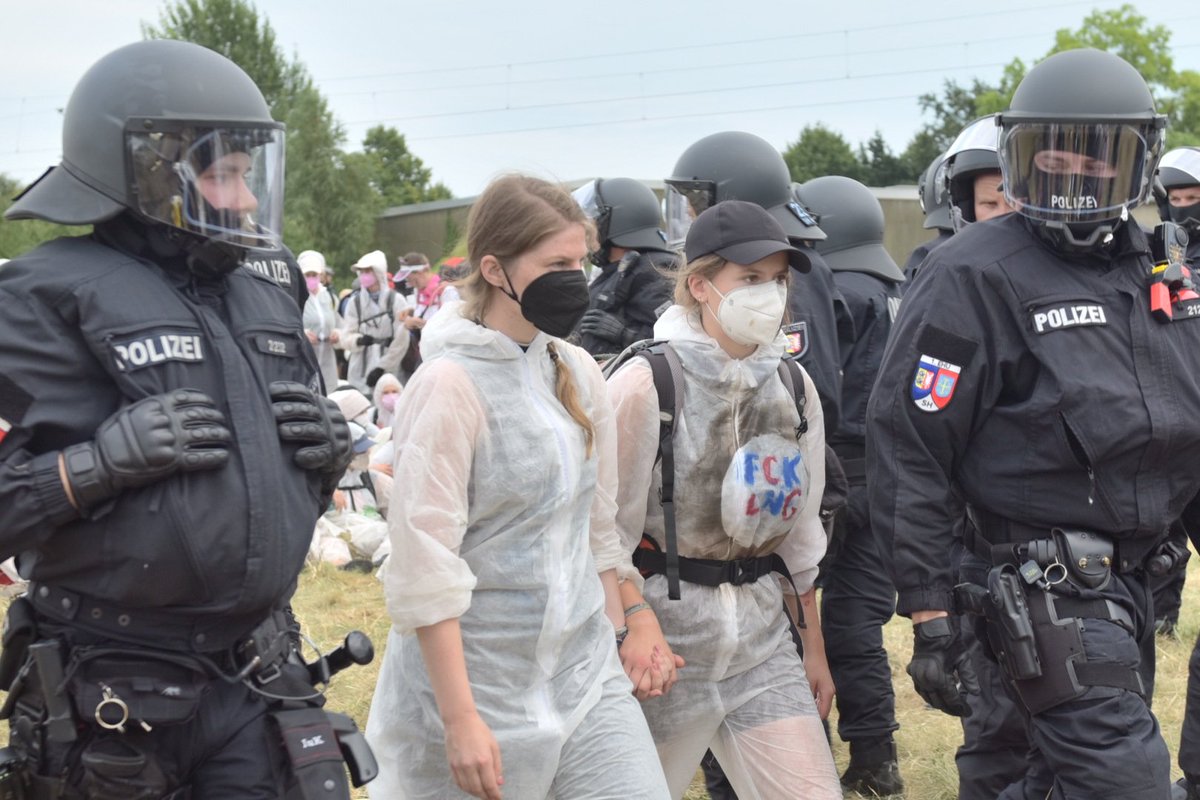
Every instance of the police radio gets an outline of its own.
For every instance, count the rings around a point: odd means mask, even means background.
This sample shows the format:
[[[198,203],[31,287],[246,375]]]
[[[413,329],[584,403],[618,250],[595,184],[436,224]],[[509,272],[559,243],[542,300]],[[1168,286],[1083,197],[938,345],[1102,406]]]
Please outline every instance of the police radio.
[[[1200,317],[1200,295],[1196,290],[1191,271],[1185,263],[1186,251],[1189,239],[1187,231],[1181,226],[1173,222],[1164,222],[1156,227],[1150,241],[1152,258],[1155,264],[1151,271],[1149,282],[1151,313],[1161,324],[1176,321],[1175,313],[1179,312],[1181,318]]]

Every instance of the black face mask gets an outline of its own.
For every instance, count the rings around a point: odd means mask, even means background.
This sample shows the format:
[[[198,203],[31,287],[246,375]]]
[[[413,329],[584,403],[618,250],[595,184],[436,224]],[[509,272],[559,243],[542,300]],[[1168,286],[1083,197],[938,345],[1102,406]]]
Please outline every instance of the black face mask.
[[[1184,226],[1194,231],[1200,228],[1200,203],[1187,206],[1169,206],[1169,217],[1172,221]]]
[[[581,269],[549,271],[534,280],[526,287],[522,295],[518,298],[506,273],[505,277],[509,284],[508,296],[519,303],[523,317],[541,331],[556,337],[565,337],[573,330],[589,307],[590,300],[587,281]]]

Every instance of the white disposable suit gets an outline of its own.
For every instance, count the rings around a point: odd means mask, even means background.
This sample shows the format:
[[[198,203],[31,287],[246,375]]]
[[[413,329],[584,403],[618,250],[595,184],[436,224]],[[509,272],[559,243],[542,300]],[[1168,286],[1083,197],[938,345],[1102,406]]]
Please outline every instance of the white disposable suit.
[[[604,613],[604,594],[597,572],[615,568],[628,575],[631,558],[615,532],[616,451],[611,410],[599,370],[586,352],[540,333],[525,351],[506,336],[461,317],[458,304],[448,306],[425,326],[422,342],[426,362],[404,389],[393,424],[397,452],[389,524],[392,553],[382,575],[392,627],[366,730],[382,771],[369,788],[372,798],[419,800],[468,797],[453,784],[444,747],[444,731],[414,629],[458,617],[471,689],[480,714],[498,740],[503,766],[503,796],[517,800],[552,798],[667,798],[666,784],[646,724],[616,654],[613,625]],[[583,407],[596,425],[595,453],[587,458],[583,431],[555,397],[555,368],[546,348],[551,340],[570,369]]]
[[[804,374],[806,434],[797,442],[798,413],[777,371],[784,346],[783,337],[740,360],[730,358],[702,328],[699,314],[674,305],[655,324],[654,338],[669,340],[683,365],[682,410],[674,431],[676,529],[679,556],[726,561],[777,553],[783,557],[800,594],[812,587],[827,540],[818,515],[825,480],[823,416],[813,382]],[[674,798],[683,796],[706,749],[711,747],[741,800],[842,798],[833,760],[783,606],[782,576],[773,573],[748,584],[708,586],[682,582],[680,600],[668,600],[666,577],[654,574],[645,581],[644,594],[656,614],[669,645],[687,662],[668,695],[642,703]],[[659,405],[648,362],[634,357],[611,377],[609,385],[618,431],[620,475],[617,526],[626,548],[636,547],[644,531],[664,546],[664,522],[659,496],[662,468],[657,462]]]

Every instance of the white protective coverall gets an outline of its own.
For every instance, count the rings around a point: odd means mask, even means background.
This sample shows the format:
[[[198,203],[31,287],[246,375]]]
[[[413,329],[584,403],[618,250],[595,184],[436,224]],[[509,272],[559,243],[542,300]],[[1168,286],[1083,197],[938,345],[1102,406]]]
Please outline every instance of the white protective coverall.
[[[467,798],[453,783],[444,748],[444,731],[414,628],[458,617],[473,697],[480,714],[497,739],[503,763],[503,797],[524,800],[548,798],[667,798],[666,784],[644,718],[617,657],[613,626],[604,612],[604,595],[597,573],[613,568],[631,574],[630,554],[615,532],[616,448],[611,412],[600,370],[584,351],[540,332],[525,352],[506,336],[461,317],[458,304],[444,308],[423,331],[424,365],[403,392],[393,425],[397,453],[389,525],[392,554],[381,573],[392,624],[366,731],[382,771],[368,789],[376,800]],[[546,347],[551,340],[570,368],[582,405],[597,428],[594,454],[586,458],[583,432],[555,396],[555,369]]]
[[[380,251],[374,251],[364,256],[355,266],[370,266],[376,280],[377,293],[373,296],[369,291],[359,289],[345,304],[342,340],[342,347],[348,351],[347,380],[363,392],[370,392],[366,379],[369,373],[378,366],[389,372],[396,373],[401,359],[408,349],[409,337],[402,324],[396,321],[399,314],[409,304],[404,297],[387,286],[387,262]],[[376,341],[365,346],[358,343],[361,334],[370,335]]]
[[[684,367],[682,410],[674,432],[676,530],[679,556],[727,561],[776,553],[783,557],[800,594],[812,588],[827,540],[818,515],[824,485],[824,435],[821,405],[810,377],[803,375],[808,432],[796,442],[797,409],[777,373],[785,342],[782,335],[743,360],[731,359],[701,327],[699,313],[672,305],[655,324],[654,338],[669,340]],[[812,693],[784,611],[781,576],[773,573],[752,583],[711,587],[682,581],[680,601],[668,600],[666,576],[652,574],[643,587],[672,650],[687,661],[669,694],[642,703],[674,798],[682,797],[710,746],[741,800],[765,800],[842,798],[842,791]],[[649,363],[634,357],[610,378],[609,387],[617,422],[620,472],[617,527],[627,549],[635,548],[644,531],[664,546],[664,522],[659,496],[662,470],[657,461],[659,409]]]
[[[341,322],[330,293],[326,287],[320,287],[316,293],[308,296],[303,311],[303,324],[305,331],[316,334],[318,341],[312,345],[316,355],[327,394],[335,390],[338,384],[337,366],[334,343],[330,341],[331,334],[340,328]]]

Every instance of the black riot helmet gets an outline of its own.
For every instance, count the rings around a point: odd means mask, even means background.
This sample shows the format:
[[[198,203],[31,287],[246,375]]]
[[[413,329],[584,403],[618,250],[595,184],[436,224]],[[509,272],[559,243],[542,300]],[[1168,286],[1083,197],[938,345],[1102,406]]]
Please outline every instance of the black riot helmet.
[[[1164,221],[1172,221],[1184,226],[1193,232],[1200,231],[1200,202],[1187,205],[1171,205],[1169,198],[1169,190],[1193,187],[1200,188],[1200,147],[1183,147],[1171,150],[1164,154],[1159,162],[1154,189],[1155,199],[1158,207],[1160,218]]]
[[[1128,219],[1129,210],[1146,198],[1162,144],[1165,116],[1156,113],[1153,98],[1144,79],[1130,64],[1113,54],[1093,49],[1077,49],[1054,54],[1032,68],[1015,90],[1010,109],[997,115],[1001,131],[998,143],[1005,195],[1010,205],[1033,222],[1039,232],[1058,250],[1083,252],[1107,245],[1117,227]]]
[[[246,249],[276,250],[281,244],[283,189],[283,126],[273,120],[260,90],[241,68],[216,52],[194,44],[169,40],[150,40],[127,45],[103,57],[86,72],[73,91],[63,114],[63,159],[23,193],[5,213],[9,219],[35,218],[65,224],[102,223],[128,210],[143,221],[190,234],[192,243],[218,242],[239,253]]]
[[[833,271],[860,272],[874,275],[889,281],[900,282],[904,280],[903,273],[883,247],[885,222],[882,207],[870,189],[858,181],[844,176],[825,176],[800,184],[795,190],[796,197],[816,218],[827,238],[814,244],[815,248]]]
[[[946,154],[942,153],[935,157],[918,179],[919,200],[921,209],[925,216],[923,228],[943,230],[949,232],[954,230],[950,212],[950,201],[945,177],[946,169]]]
[[[653,190],[640,181],[621,177],[590,181],[572,192],[576,201],[596,226],[600,249],[593,259],[600,267],[610,262],[609,252],[612,246],[643,252],[654,251],[670,252],[666,242],[666,235],[661,228],[660,203]]]
[[[710,135],[695,142],[678,158],[671,176],[667,178],[666,210],[667,232],[670,244],[681,246],[692,220],[709,207],[724,200],[735,199],[753,202],[770,212],[781,224],[790,238],[814,241],[824,239],[825,235],[808,212],[792,199],[789,170],[781,154],[766,140],[746,132],[730,131]]]
[[[999,131],[994,115],[988,115],[968,124],[960,133],[945,153],[945,178],[950,204],[950,216],[955,231],[976,221],[975,210],[974,182],[981,174],[993,172],[999,174],[1000,168],[997,146]]]

